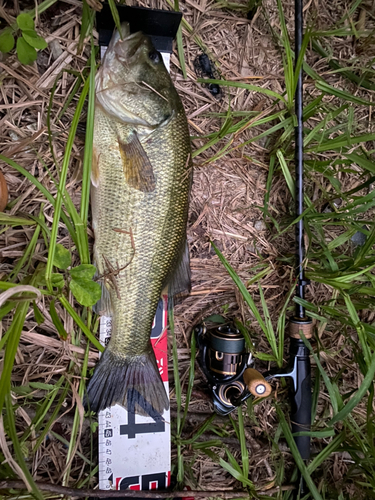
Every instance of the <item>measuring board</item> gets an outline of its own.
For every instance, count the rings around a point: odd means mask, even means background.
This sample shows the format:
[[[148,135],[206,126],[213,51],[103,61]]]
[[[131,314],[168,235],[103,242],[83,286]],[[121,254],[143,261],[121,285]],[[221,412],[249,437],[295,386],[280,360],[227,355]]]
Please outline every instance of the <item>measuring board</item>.
[[[108,490],[112,489],[121,490],[128,488],[132,490],[166,489],[170,484],[170,410],[165,410],[161,416],[144,400],[143,408],[150,416],[136,415],[131,407],[128,412],[123,407],[116,405],[100,412],[98,416],[99,448],[99,489]],[[167,303],[167,296],[163,296],[158,305],[151,334],[151,341],[166,392],[169,394],[167,348],[167,322],[168,318]],[[111,335],[112,321],[111,317],[102,316],[100,320],[100,341],[105,347],[108,343]]]
[[[125,409],[118,404],[100,412],[98,416],[99,448],[99,490],[122,490],[127,489],[136,490],[167,489],[170,485],[171,456],[170,427],[170,411],[166,410],[161,416],[146,401],[139,401],[148,416],[135,415],[134,408]],[[182,15],[176,12],[155,10],[122,6],[117,6],[121,21],[129,21],[132,32],[141,30],[149,34],[156,49],[161,53],[166,69],[170,71],[170,57],[172,50],[172,43],[177,31]],[[168,309],[167,296],[163,296],[159,302],[151,333],[151,342],[154,350],[160,373],[167,394],[169,395],[167,345],[167,331]],[[103,59],[113,30],[113,19],[108,5],[104,4],[103,10],[96,16],[99,34],[100,54]],[[108,344],[112,329],[112,317],[102,316],[100,320],[100,342],[104,347]]]

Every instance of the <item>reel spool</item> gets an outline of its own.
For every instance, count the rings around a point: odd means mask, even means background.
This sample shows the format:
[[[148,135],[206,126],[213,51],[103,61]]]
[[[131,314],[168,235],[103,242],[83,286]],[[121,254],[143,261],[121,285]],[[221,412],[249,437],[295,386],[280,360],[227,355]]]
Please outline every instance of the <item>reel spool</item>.
[[[224,380],[228,377],[235,377],[238,373],[239,367],[241,367],[246,355],[245,350],[245,340],[238,330],[233,328],[230,326],[221,326],[213,330],[209,331],[207,335],[208,345],[208,363],[210,371],[214,373],[217,378]]]
[[[221,415],[227,415],[240,405],[251,395],[258,397],[268,396],[272,390],[271,386],[257,370],[248,367],[252,362],[251,353],[247,353],[245,347],[245,339],[239,330],[230,325],[221,326],[208,330],[204,325],[200,325],[194,329],[200,354],[199,359],[200,365],[207,379],[213,395],[214,410]]]

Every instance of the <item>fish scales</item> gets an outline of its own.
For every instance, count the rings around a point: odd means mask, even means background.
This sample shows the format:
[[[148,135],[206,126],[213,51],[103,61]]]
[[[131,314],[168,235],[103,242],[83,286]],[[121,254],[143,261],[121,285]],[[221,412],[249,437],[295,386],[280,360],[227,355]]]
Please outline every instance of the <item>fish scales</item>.
[[[122,42],[115,34],[107,51],[108,63],[113,72],[116,60],[112,52],[125,52],[128,58],[125,63],[121,61],[120,76],[107,78],[105,59],[97,77],[97,99],[95,113],[92,188],[92,209],[95,238],[94,257],[100,278],[104,284],[104,295],[99,306],[104,313],[112,316],[112,339],[98,364],[88,387],[88,404],[95,412],[118,403],[126,408],[131,397],[136,402],[139,395],[161,413],[169,404],[158,370],[150,341],[150,333],[159,298],[164,287],[168,285],[172,294],[190,287],[189,263],[186,248],[186,228],[188,213],[188,201],[191,182],[191,148],[187,122],[183,107],[164,66],[148,38],[139,33],[125,37]],[[132,72],[131,61],[137,57],[138,70]],[[117,98],[108,97],[113,88]],[[137,413],[142,413],[141,405],[136,405]],[[133,104],[138,99],[140,105]]]
[[[185,167],[189,153],[189,144],[185,139],[185,120],[179,114],[166,127],[156,133],[152,141],[144,144],[144,148],[154,168],[154,173],[157,180],[155,191],[146,194],[129,187],[124,178],[121,165],[121,156],[118,148],[114,148],[110,155],[100,155],[99,164],[100,177],[99,187],[93,190],[92,203],[101,210],[96,217],[95,232],[95,261],[100,264],[99,272],[102,276],[108,270],[102,256],[106,258],[114,269],[128,266],[121,272],[116,280],[118,296],[113,288],[110,293],[113,312],[113,343],[126,353],[139,352],[139,344],[143,347],[148,338],[142,332],[150,331],[161,289],[170,269],[176,266],[186,225],[187,213],[187,205],[186,201],[190,180]],[[113,131],[109,119],[99,111],[103,115],[95,128],[95,150],[106,151],[114,141],[117,131]],[[173,147],[167,145],[180,143],[179,154],[183,161],[177,158]],[[161,155],[160,144],[166,144]],[[120,329],[127,329],[126,334],[120,333]],[[125,232],[116,232],[113,228],[119,229]]]

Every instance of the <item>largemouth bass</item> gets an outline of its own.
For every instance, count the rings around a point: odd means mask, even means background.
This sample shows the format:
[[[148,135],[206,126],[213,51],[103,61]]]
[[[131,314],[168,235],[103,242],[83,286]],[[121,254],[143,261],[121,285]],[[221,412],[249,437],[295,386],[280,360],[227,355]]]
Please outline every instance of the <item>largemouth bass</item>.
[[[87,390],[90,409],[96,412],[116,404],[126,407],[131,403],[141,415],[140,397],[161,414],[170,404],[160,376],[150,339],[152,324],[162,290],[167,286],[170,296],[190,289],[190,271],[186,235],[189,193],[191,184],[191,146],[184,108],[161,58],[149,39],[140,32],[130,34],[128,25],[123,25],[122,40],[118,32],[114,34],[96,78],[96,97],[92,175],[92,212],[95,237],[94,258],[103,287],[102,300],[96,307],[103,314],[112,316],[112,334],[111,339],[96,368]]]

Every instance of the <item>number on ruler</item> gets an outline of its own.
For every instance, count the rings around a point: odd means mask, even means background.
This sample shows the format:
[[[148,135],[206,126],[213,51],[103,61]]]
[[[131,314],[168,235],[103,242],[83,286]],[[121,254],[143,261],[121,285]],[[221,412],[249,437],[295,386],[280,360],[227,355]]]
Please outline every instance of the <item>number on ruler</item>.
[[[166,485],[166,475],[163,471],[162,473],[154,473],[146,475],[141,476],[141,490],[157,489],[165,489]],[[131,476],[133,477],[119,478],[117,480],[119,486],[118,489],[121,490],[125,490],[129,488],[132,490],[139,490],[140,488],[139,476]]]
[[[128,424],[124,425],[120,425],[120,435],[126,435],[127,433],[129,439],[135,438],[137,434],[141,434],[161,432],[165,432],[165,423],[162,417],[162,415],[155,410],[148,401],[146,401],[140,393],[134,389],[130,389],[128,392],[128,401],[132,401],[128,408]],[[135,423],[135,403],[138,403],[141,408],[156,422],[154,423]]]

